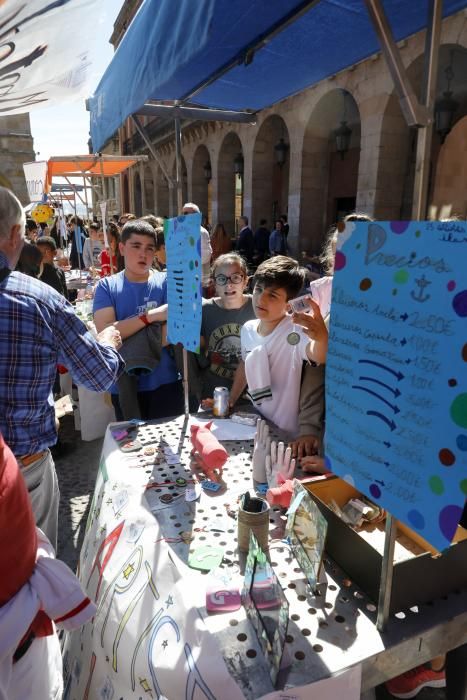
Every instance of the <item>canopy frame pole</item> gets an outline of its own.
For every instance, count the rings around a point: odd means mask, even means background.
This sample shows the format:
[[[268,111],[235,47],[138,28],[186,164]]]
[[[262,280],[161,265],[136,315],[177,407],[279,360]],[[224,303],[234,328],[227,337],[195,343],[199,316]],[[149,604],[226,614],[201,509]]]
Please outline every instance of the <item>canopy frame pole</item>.
[[[413,196],[412,219],[417,220],[425,220],[427,211],[428,199],[429,174],[432,146],[434,111],[438,71],[440,38],[442,25],[442,12],[443,0],[430,0],[428,14],[427,29],[425,43],[425,55],[424,76],[422,89],[421,100],[426,108],[429,116],[427,124],[418,130],[415,174]]]
[[[382,563],[377,618],[376,626],[379,632],[383,631],[388,621],[392,589],[394,561],[394,553],[397,528],[397,522],[389,512],[386,516],[385,537],[383,559]]]
[[[175,138],[175,153],[176,179],[177,215],[182,214],[183,204],[182,177],[181,144],[181,124],[180,120],[177,116],[174,120]],[[184,345],[182,350],[183,370],[184,407],[185,412],[185,416],[189,416],[189,387],[188,364],[188,357],[186,349]]]
[[[75,187],[72,185],[67,177],[65,177],[69,185],[72,187],[74,196],[73,205],[75,217],[74,232],[75,242],[77,250],[78,262],[79,269],[80,273],[80,279],[81,281],[82,271],[81,261],[83,245],[81,243],[81,233],[80,228],[77,222],[78,214],[77,216],[76,195],[77,193]],[[78,244],[78,234],[80,237],[80,244]],[[79,251],[81,247],[81,252]]]
[[[88,201],[87,190],[84,173],[83,174],[82,178],[83,180],[84,195],[85,199],[86,215],[87,221],[89,221],[89,208]]]
[[[144,127],[141,123],[137,115],[131,115],[131,119],[149,151],[152,156],[159,166],[170,187],[173,187],[174,183],[165,166],[163,162],[158,155],[155,149],[148,136]]]
[[[68,177],[69,176],[63,176],[67,183],[69,184],[73,191],[75,200],[77,195],[79,199],[83,205],[84,206],[86,206],[85,202],[81,196],[77,191],[75,187],[70,181]]]
[[[413,90],[396,43],[393,37],[391,29],[383,8],[381,0],[364,0],[367,10],[380,44],[382,52],[391,75],[403,114],[409,126],[426,126],[430,116],[425,106],[420,104]]]

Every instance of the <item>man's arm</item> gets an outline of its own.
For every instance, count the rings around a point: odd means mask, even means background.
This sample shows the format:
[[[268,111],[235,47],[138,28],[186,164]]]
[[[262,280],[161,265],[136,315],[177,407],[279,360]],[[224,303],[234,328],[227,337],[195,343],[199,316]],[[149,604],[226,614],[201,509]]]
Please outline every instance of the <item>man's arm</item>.
[[[94,323],[98,332],[110,326],[115,327],[120,333],[123,340],[135,334],[146,326],[145,322],[138,315],[121,321],[116,321],[115,316],[115,312],[113,307],[107,307],[94,311]],[[148,323],[159,322],[163,322],[167,320],[167,303],[157,308],[151,309],[145,313]]]
[[[107,332],[101,335],[102,343],[98,342],[76,315],[72,306],[63,299],[61,304],[56,310],[55,315],[54,334],[58,351],[58,363],[66,366],[76,382],[91,390],[99,392],[105,391],[110,388],[123,370],[124,366],[123,360],[115,349],[116,332]]]

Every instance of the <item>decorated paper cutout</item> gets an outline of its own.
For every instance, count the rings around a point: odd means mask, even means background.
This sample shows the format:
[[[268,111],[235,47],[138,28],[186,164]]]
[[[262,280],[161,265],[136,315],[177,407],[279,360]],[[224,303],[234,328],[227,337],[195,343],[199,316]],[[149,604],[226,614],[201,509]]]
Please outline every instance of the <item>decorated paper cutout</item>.
[[[458,525],[466,495],[467,437],[467,281],[465,269],[467,254],[467,224],[457,222],[425,222],[353,223],[349,236],[346,226],[343,239],[338,241],[333,289],[329,348],[326,366],[326,456],[328,468],[350,482],[441,551],[448,546]]]
[[[191,214],[186,216],[181,216],[166,220],[164,224],[164,231],[167,259],[167,278],[168,312],[167,335],[170,342],[174,344],[180,343],[188,350],[199,353],[200,347],[201,310],[202,303],[201,278],[201,241],[200,236],[201,214]]]

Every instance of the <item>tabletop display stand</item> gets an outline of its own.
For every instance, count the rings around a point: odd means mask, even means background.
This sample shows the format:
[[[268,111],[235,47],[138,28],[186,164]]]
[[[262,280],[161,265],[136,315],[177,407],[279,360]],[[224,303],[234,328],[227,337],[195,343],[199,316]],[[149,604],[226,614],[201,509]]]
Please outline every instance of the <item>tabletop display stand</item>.
[[[86,688],[90,698],[113,687],[117,697],[138,698],[143,687],[150,687],[169,698],[180,697],[172,684],[194,682],[195,667],[187,663],[187,649],[197,648],[196,669],[207,697],[255,699],[273,691],[269,670],[258,640],[243,608],[230,613],[209,615],[204,607],[206,576],[186,566],[190,556],[200,547],[223,548],[222,570],[227,578],[239,576],[246,560],[237,553],[237,522],[231,517],[240,495],[252,487],[251,470],[252,442],[223,442],[230,456],[223,472],[224,487],[218,492],[203,491],[199,501],[188,503],[184,497],[186,486],[176,485],[176,478],[191,479],[188,418],[184,416],[138,427],[137,438],[143,449],[123,455],[108,429],[79,564],[81,580],[99,607],[95,619],[80,632],[69,635],[65,645],[65,668],[70,699]],[[271,508],[269,559],[284,589],[290,613],[284,653],[275,688],[303,687],[358,665],[361,669],[361,690],[368,695],[375,686],[446,651],[459,648],[467,642],[467,592],[458,590],[437,600],[389,616],[388,607],[391,583],[391,567],[395,525],[388,517],[381,592],[377,607],[325,553],[323,561],[324,583],[312,591],[284,536],[287,517],[282,509]],[[153,621],[170,614],[177,631],[168,622],[165,632],[157,637]],[[150,450],[168,444],[171,457],[156,459]],[[169,613],[161,601],[179,600]],[[172,647],[170,663],[162,645],[164,641]],[[163,494],[174,496],[170,504],[160,498]],[[151,479],[155,488],[144,488]]]

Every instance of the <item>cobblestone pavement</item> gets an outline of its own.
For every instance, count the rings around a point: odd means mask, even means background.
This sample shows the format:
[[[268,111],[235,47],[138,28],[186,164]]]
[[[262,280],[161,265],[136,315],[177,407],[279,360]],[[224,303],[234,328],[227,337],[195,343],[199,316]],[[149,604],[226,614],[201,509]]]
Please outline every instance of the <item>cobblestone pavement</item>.
[[[75,571],[84,534],[89,509],[95,485],[103,439],[86,442],[82,441],[79,432],[74,430],[74,421],[72,413],[60,418],[60,440],[71,448],[65,455],[54,458],[61,492],[59,516],[58,557],[69,565],[71,569]],[[445,700],[445,691],[441,689],[424,689],[417,696],[418,700]],[[377,689],[377,700],[391,700],[393,696],[386,691],[383,685]]]
[[[96,479],[103,439],[86,442],[82,441],[79,432],[74,430],[74,421],[72,413],[60,418],[60,441],[68,448],[62,456],[55,457],[55,462],[60,489],[59,530],[58,535],[58,557],[67,563],[74,572],[76,568]]]

